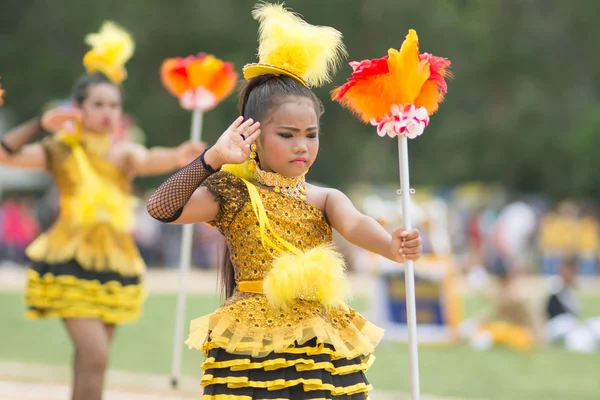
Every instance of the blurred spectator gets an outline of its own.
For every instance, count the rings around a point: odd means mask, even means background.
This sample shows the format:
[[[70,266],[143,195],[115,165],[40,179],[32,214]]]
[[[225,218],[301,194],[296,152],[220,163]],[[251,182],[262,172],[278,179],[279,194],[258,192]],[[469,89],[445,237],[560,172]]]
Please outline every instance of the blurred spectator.
[[[600,318],[593,318],[585,320],[581,319],[581,306],[575,291],[579,261],[574,257],[569,257],[564,260],[559,269],[559,276],[554,277],[551,283],[550,293],[546,302],[546,310],[547,321],[545,327],[546,338],[551,342],[562,343],[570,350],[584,352],[594,352],[600,350]]]
[[[502,346],[521,351],[528,351],[541,344],[540,319],[533,309],[525,295],[518,285],[519,272],[498,261],[495,272],[496,286],[492,296],[492,308],[485,312],[481,317],[463,322],[460,329],[463,339],[467,340],[474,349],[484,350],[494,346]]]
[[[3,240],[3,250],[5,259],[18,263],[22,263],[26,261],[25,252],[25,248],[36,238],[40,231],[38,223],[33,213],[34,209],[31,201],[24,198],[22,199],[13,199],[5,202],[0,209],[2,216],[2,232],[1,236]]]

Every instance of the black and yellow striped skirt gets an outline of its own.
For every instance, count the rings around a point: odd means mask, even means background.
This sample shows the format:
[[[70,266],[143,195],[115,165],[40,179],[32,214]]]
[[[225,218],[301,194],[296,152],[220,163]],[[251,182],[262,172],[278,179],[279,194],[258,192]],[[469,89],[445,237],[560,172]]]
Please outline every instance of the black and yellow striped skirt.
[[[261,358],[232,354],[219,347],[213,347],[209,341],[205,346],[207,357],[202,366],[204,373],[201,383],[204,388],[203,400],[225,400],[282,399],[297,400],[303,399],[324,400],[367,400],[371,386],[366,378],[365,373],[375,358],[371,355],[347,359],[338,355],[332,346],[313,339],[301,345],[297,344],[287,349],[269,354]]]
[[[27,270],[27,281],[25,293],[25,302],[28,307],[26,315],[30,319],[51,318],[98,318],[108,324],[117,324],[135,321],[140,316],[145,296],[144,288],[140,276],[125,277],[115,272],[99,272],[86,270],[74,260],[59,264],[35,263]]]

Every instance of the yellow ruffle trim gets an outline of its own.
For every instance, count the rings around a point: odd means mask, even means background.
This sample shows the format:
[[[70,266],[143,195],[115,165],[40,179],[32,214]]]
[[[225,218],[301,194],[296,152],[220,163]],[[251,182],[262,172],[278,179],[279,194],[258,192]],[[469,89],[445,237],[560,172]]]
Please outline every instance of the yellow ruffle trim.
[[[102,319],[106,323],[115,324],[134,321],[140,316],[142,304],[145,298],[145,293],[143,284],[122,286],[118,281],[112,281],[102,284],[98,281],[83,280],[71,275],[56,276],[48,273],[41,277],[36,271],[28,270],[28,279],[25,294],[25,301],[28,306],[34,308],[26,313],[26,317],[33,319],[48,318],[80,318],[93,317]]]
[[[206,374],[202,377],[201,384],[204,387],[216,384],[226,384],[228,388],[234,389],[239,388],[248,388],[246,387],[267,389],[271,391],[280,390],[302,384],[305,392],[311,391],[322,390],[330,391],[333,396],[351,395],[359,393],[365,393],[373,389],[370,384],[361,383],[346,387],[337,387],[333,385],[325,383],[319,379],[307,379],[301,378],[293,380],[278,379],[271,381],[252,381],[245,377],[232,377],[216,378],[212,375]]]
[[[190,334],[185,343],[191,348],[202,349],[206,354],[205,341],[210,338],[210,346],[219,347],[232,354],[249,355],[253,357],[263,357],[272,352],[279,352],[286,351],[296,343],[303,344],[315,338],[322,343],[333,345],[336,353],[345,358],[350,359],[371,354],[384,335],[384,330],[365,320],[357,320],[357,325],[352,321],[341,331],[335,328],[321,318],[313,318],[288,328],[269,328],[269,338],[265,337],[266,328],[260,329],[252,328],[247,325],[235,322],[231,317],[223,313],[213,313],[191,321],[190,328]]]
[[[291,367],[295,367],[298,372],[317,370],[324,370],[334,375],[345,375],[358,372],[366,372],[373,363],[375,358],[373,355],[369,355],[363,362],[351,365],[336,367],[330,362],[316,362],[311,359],[304,359],[288,360],[284,358],[268,360],[261,362],[253,362],[249,359],[231,360],[217,362],[213,357],[207,358],[202,365],[203,370],[223,368],[228,368],[232,371],[242,371],[252,369],[263,369],[266,371],[273,371],[279,369]]]
[[[106,224],[100,224],[88,227],[75,227],[62,216],[50,231],[39,236],[26,250],[27,256],[32,260],[38,262],[45,262],[50,264],[63,263],[74,259],[86,270],[101,272],[115,272],[125,276],[138,276],[144,274],[146,267],[130,234],[118,232]]]

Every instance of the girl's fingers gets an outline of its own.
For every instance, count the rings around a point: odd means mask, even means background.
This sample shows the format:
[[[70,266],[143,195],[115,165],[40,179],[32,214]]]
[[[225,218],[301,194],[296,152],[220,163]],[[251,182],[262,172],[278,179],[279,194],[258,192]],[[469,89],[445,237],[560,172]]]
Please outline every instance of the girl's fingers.
[[[404,255],[418,254],[421,253],[421,247],[416,247],[412,248],[406,248],[402,249],[401,253]]]
[[[239,134],[244,133],[248,128],[250,126],[255,122],[251,118],[245,121],[234,130]]]
[[[420,238],[416,238],[418,239],[406,240],[402,243],[402,247],[406,248],[410,248],[417,247],[421,245],[421,240]]]
[[[262,130],[258,129],[251,134],[251,135],[246,138],[246,142],[252,143],[253,142],[257,139],[261,132],[261,131]]]
[[[228,129],[229,130],[234,131],[241,125],[243,121],[243,117],[241,116],[234,120],[233,122]]]

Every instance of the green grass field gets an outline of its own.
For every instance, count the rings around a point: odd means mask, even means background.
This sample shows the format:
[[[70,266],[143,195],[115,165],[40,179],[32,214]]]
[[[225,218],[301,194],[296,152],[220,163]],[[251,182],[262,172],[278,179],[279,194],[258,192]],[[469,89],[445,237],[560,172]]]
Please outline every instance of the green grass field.
[[[420,347],[422,393],[470,398],[495,399],[589,399],[600,400],[600,356],[570,353],[558,348],[550,348],[534,353],[523,354],[497,348],[486,352],[476,352],[463,345]],[[170,369],[176,296],[172,295],[152,295],[147,302],[144,317],[136,324],[119,328],[111,354],[111,368],[139,372],[168,374]],[[65,365],[70,363],[70,345],[61,323],[56,320],[30,321],[24,319],[21,295],[16,293],[0,293],[0,361],[10,361]],[[406,346],[383,343],[376,352],[377,360],[367,375],[375,387],[382,390],[409,392],[408,353]],[[218,306],[219,300],[214,296],[191,296],[188,305],[188,319],[208,313]],[[201,352],[185,349],[183,363],[183,374],[189,376],[200,376]],[[587,297],[584,304],[587,315],[600,315],[600,297]],[[484,305],[470,299],[466,304],[467,314],[472,314]],[[353,305],[359,310],[365,308],[366,301],[359,299]]]

